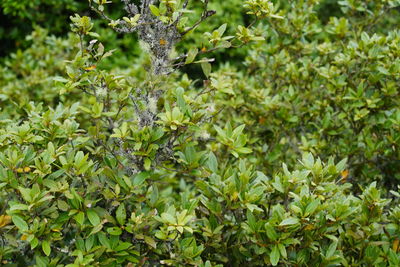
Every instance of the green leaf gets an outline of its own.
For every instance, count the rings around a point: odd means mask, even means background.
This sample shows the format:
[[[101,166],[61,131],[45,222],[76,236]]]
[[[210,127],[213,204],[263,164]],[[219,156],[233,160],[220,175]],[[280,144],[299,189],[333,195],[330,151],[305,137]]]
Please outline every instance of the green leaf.
[[[80,211],[80,212],[77,213],[74,217],[74,218],[78,224],[79,223],[82,226],[84,222],[85,216],[85,214],[84,213]]]
[[[92,248],[94,244],[95,238],[95,237],[96,236],[92,235],[88,237],[87,237],[85,241],[85,243],[86,251],[90,251]]]
[[[111,248],[110,241],[107,237],[105,233],[103,232],[99,232],[97,235],[100,243],[105,247],[110,249]]]
[[[152,163],[150,159],[149,158],[145,158],[144,161],[144,166],[145,170],[149,171]]]
[[[42,249],[46,256],[49,256],[51,252],[51,249],[49,241],[45,240],[43,241],[42,242]]]
[[[223,129],[216,125],[214,125],[214,128],[221,137],[226,138],[226,133]]]
[[[253,231],[256,231],[256,228],[257,224],[255,216],[251,213],[253,212],[249,210],[248,209],[246,213],[247,217],[247,223]]]
[[[276,266],[278,263],[280,258],[280,254],[279,250],[278,245],[274,245],[270,254],[270,259],[272,266]]]
[[[263,209],[262,209],[256,205],[255,204],[247,203],[245,204],[248,209],[252,212],[255,210],[261,212],[263,212]]]
[[[252,150],[250,148],[242,147],[238,147],[240,148],[235,148],[234,150],[239,153],[246,154],[252,153]]]
[[[93,228],[89,235],[90,236],[97,233],[102,230],[103,226],[103,224],[98,224],[97,226],[93,227]]]
[[[12,218],[12,220],[14,224],[15,225],[23,232],[28,230],[29,229],[28,225],[23,218],[17,215],[13,215]]]
[[[277,240],[279,237],[279,236],[275,230],[274,227],[269,224],[265,224],[264,228],[265,228],[268,238],[273,241]]]
[[[155,249],[156,249],[157,244],[154,239],[149,236],[144,236],[144,241],[149,245]]]
[[[217,173],[218,169],[218,162],[216,157],[214,153],[211,151],[208,156],[207,166],[212,172]]]
[[[288,218],[283,220],[279,225],[280,226],[284,226],[293,225],[299,223],[299,219],[298,218],[290,217]]]
[[[280,192],[282,193],[286,192],[285,191],[279,177],[276,177],[274,183],[273,181],[272,185],[274,188],[275,189]]]
[[[185,154],[186,160],[188,163],[190,165],[194,163],[195,163],[196,156],[196,152],[194,147],[193,146],[189,146],[185,148]]]
[[[32,201],[31,193],[31,189],[20,187],[18,188],[23,198],[26,202],[31,203]]]
[[[95,226],[99,225],[101,221],[100,222],[100,218],[94,209],[90,209],[88,210],[87,211],[87,215],[90,222],[93,226]]]
[[[333,242],[329,247],[326,254],[326,257],[329,258],[333,256],[336,250],[338,242],[337,244],[337,242]]]
[[[28,210],[29,208],[29,206],[24,204],[15,204],[11,205],[10,203],[10,207],[9,211],[22,210]]]
[[[241,134],[246,126],[246,124],[243,124],[235,128],[235,130],[233,130],[232,134],[232,138],[235,138]]]
[[[118,236],[122,234],[122,230],[118,227],[109,227],[108,229],[107,227],[107,231],[110,235],[117,236]]]
[[[39,242],[39,241],[35,236],[30,242],[31,248],[32,250],[38,246]]]
[[[118,208],[116,212],[116,218],[118,222],[120,225],[124,225],[125,224],[126,216],[126,211],[124,203],[122,203]]]
[[[280,250],[280,255],[284,258],[288,257],[287,256],[287,252],[285,246],[282,244],[278,244],[279,252]]]
[[[48,259],[46,257],[42,257],[42,256],[37,255],[35,256],[36,266],[39,267],[48,267],[49,263]]]
[[[220,36],[222,36],[225,32],[227,27],[227,23],[226,23],[222,25],[217,29],[217,30]]]
[[[143,184],[144,181],[150,176],[149,172],[141,172],[139,173],[135,176],[133,180],[133,184],[134,186],[138,186],[142,184]]]
[[[161,14],[159,8],[154,5],[149,5],[149,8],[153,15],[157,16],[158,18]]]
[[[173,225],[177,224],[176,218],[170,214],[168,213],[163,213],[162,212],[161,217],[164,221],[165,222],[169,224]]]
[[[304,213],[305,216],[307,216],[315,212],[315,211],[318,207],[320,205],[320,201],[318,200],[313,200],[312,202],[308,204]]]
[[[232,43],[228,41],[224,40],[225,41],[221,41],[219,44],[219,47],[222,48],[230,48],[232,45]]]
[[[185,64],[189,64],[193,62],[195,58],[198,53],[198,49],[196,48],[191,48],[188,52],[186,59]]]
[[[201,65],[203,72],[206,77],[209,77],[211,72],[211,64],[207,62],[203,62],[202,64],[201,62]]]
[[[69,80],[64,78],[64,77],[59,76],[55,76],[54,78],[53,76],[53,81],[62,82],[60,83],[65,83],[69,81]]]
[[[152,193],[151,193],[149,201],[151,206],[154,206],[158,200],[159,198],[159,194],[158,187],[154,184],[153,183],[152,189]]]

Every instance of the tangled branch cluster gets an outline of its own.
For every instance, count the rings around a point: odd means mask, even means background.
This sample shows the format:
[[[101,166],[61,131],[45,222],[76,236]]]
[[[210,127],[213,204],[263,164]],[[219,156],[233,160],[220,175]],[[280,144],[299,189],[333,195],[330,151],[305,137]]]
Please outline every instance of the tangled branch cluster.
[[[120,33],[131,33],[136,32],[138,35],[140,40],[144,42],[151,55],[152,67],[152,72],[157,75],[165,75],[171,73],[173,70],[173,60],[170,59],[170,54],[174,46],[187,34],[209,17],[215,14],[216,12],[212,10],[208,10],[208,0],[204,1],[203,11],[201,16],[198,21],[194,23],[191,27],[186,28],[183,32],[178,30],[178,24],[181,20],[185,10],[188,6],[189,0],[186,0],[183,4],[182,9],[171,23],[166,23],[152,13],[150,6],[159,1],[155,0],[143,0],[139,6],[131,2],[131,0],[120,0],[123,2],[125,11],[129,17],[134,19],[131,23],[123,20],[114,21],[102,12],[91,5],[91,8],[105,19],[108,20],[115,30]]]

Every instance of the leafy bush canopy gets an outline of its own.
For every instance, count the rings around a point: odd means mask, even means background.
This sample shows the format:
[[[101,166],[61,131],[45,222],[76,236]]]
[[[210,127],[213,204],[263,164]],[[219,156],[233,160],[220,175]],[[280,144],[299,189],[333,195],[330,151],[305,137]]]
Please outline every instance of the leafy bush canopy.
[[[49,30],[38,26],[25,38],[31,45],[0,60],[0,259],[2,266],[237,266],[244,264],[257,266],[400,266],[399,139],[400,112],[398,92],[400,35],[397,29],[400,1],[325,0],[280,1],[252,0],[227,2],[172,0],[121,1],[117,4],[101,0],[91,0],[84,12],[70,16],[70,34],[60,37],[51,36]],[[2,5],[6,14],[28,18],[34,3],[55,4],[51,1],[5,1]],[[63,20],[47,13],[51,20]],[[70,0],[71,6],[83,4]]]

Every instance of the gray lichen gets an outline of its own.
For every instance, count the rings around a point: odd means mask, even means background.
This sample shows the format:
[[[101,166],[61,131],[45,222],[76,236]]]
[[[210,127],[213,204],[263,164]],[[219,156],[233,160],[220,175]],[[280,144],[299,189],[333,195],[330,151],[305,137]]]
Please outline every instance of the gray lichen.
[[[204,9],[202,15],[196,23],[183,32],[180,33],[177,26],[181,19],[183,14],[181,11],[178,15],[171,23],[166,23],[156,16],[151,12],[150,5],[153,5],[160,1],[154,0],[142,0],[139,6],[131,2],[131,0],[121,0],[124,5],[124,9],[130,18],[140,15],[139,18],[134,25],[133,25],[126,21],[122,20],[115,21],[105,15],[104,12],[100,11],[92,6],[91,8],[113,24],[116,31],[122,33],[131,33],[136,32],[138,35],[140,40],[145,43],[151,56],[152,68],[152,72],[157,75],[167,75],[173,71],[173,61],[170,57],[171,52],[174,47],[182,38],[186,34],[198,26],[202,22],[209,17],[215,14],[215,11],[207,9],[208,4],[208,0],[204,0]],[[183,10],[187,7],[189,0],[186,0],[183,4]]]

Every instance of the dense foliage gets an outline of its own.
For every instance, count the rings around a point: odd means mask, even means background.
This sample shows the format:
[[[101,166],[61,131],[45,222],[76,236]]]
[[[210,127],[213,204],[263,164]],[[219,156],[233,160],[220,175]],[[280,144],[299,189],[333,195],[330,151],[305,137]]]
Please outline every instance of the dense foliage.
[[[11,25],[1,24],[0,32],[5,29],[15,33],[8,38],[6,56],[0,59],[0,259],[2,266],[238,266],[400,266],[400,108],[399,85],[400,62],[399,1],[377,0],[299,0],[193,1],[179,0],[107,1],[103,0],[81,1],[17,1],[7,0],[0,3],[3,16],[12,16]],[[16,50],[8,45],[16,41],[25,48]],[[20,19],[28,19],[31,23],[24,28]],[[33,31],[25,37],[25,33],[31,26]],[[58,11],[49,14],[49,7]]]

